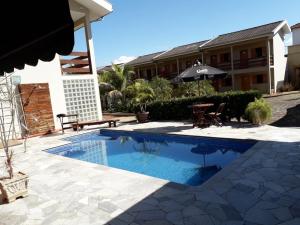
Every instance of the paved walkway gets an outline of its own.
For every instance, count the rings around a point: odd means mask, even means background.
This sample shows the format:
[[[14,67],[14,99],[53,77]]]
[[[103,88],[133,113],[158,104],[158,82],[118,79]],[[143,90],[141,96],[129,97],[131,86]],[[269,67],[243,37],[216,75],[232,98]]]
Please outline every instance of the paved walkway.
[[[273,113],[273,117],[269,124],[271,124],[275,126],[282,127],[300,127],[300,93],[293,93],[291,94],[266,98],[267,101],[271,104]]]
[[[164,180],[116,169],[49,154],[40,150],[67,143],[62,138],[71,134],[43,138],[34,138],[29,141],[27,152],[23,153],[19,145],[15,147],[16,155],[15,164],[16,168],[30,174],[30,196],[7,205],[0,205],[0,225],[7,225],[57,225],[92,224],[121,225],[125,224],[138,225],[167,225],[171,224],[186,225],[256,225],[261,224],[300,225],[300,129],[282,128],[267,126],[255,128],[247,127],[228,126],[222,128],[192,129],[190,124],[178,123],[147,123],[121,126],[117,129],[142,131],[146,129],[151,132],[157,132],[219,137],[246,138],[261,140],[252,148],[208,181],[199,187],[192,187],[168,182]]]

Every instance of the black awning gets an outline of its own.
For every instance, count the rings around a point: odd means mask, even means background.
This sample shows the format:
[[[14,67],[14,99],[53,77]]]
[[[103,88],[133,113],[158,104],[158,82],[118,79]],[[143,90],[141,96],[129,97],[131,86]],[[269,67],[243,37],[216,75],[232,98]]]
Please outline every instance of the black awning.
[[[23,69],[26,64],[34,66],[37,65],[39,59],[43,61],[50,61],[54,59],[56,53],[63,55],[67,55],[71,53],[74,45],[74,24],[70,12],[68,0],[9,0],[2,4],[1,7],[0,19],[1,23],[0,48],[0,74],[13,72],[14,68]]]

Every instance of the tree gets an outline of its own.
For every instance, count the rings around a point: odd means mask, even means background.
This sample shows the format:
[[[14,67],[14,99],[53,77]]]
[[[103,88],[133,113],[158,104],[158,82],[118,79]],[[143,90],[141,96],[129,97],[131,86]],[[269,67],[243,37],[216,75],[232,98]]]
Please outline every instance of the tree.
[[[132,78],[132,76],[135,73],[132,67],[128,66],[122,66],[113,64],[112,67],[112,71],[105,71],[100,74],[99,75],[99,84],[101,84],[100,88],[101,97],[101,101],[104,103],[108,103],[109,108],[112,108],[113,105],[115,109],[116,109],[118,105],[127,105],[126,100],[125,94],[123,93],[130,82]],[[111,90],[107,91],[101,87],[108,87],[109,85],[114,88]],[[114,96],[118,96],[117,98]]]
[[[130,98],[131,100],[131,104],[140,106],[139,107],[141,112],[145,112],[146,111],[146,107],[149,102],[153,100],[155,95],[153,90],[148,82],[142,79],[136,79],[135,82],[127,87],[124,92],[125,92],[126,96]]]
[[[113,64],[112,63],[112,68],[115,74],[121,82],[121,83],[119,86],[115,86],[119,91],[123,92],[126,88],[129,81],[131,80],[132,76],[133,75],[135,74],[134,69],[132,67],[125,65],[126,66],[121,66]]]
[[[173,90],[172,86],[169,80],[163,78],[157,77],[156,77],[151,80],[150,85],[153,90],[155,94],[155,99],[158,100],[167,100],[171,99]]]
[[[204,80],[199,82],[199,87],[197,81],[192,82],[180,83],[175,89],[174,87],[174,92],[173,96],[176,97],[180,98],[185,97],[202,96],[207,95],[211,95],[215,93],[215,89],[214,88],[211,84],[211,81],[207,80]]]

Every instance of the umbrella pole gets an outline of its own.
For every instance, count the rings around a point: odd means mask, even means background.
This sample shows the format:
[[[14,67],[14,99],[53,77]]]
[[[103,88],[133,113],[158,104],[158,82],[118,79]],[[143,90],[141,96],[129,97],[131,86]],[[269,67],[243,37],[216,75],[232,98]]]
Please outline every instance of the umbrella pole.
[[[200,96],[200,81],[198,79],[197,83],[198,81],[198,96]]]

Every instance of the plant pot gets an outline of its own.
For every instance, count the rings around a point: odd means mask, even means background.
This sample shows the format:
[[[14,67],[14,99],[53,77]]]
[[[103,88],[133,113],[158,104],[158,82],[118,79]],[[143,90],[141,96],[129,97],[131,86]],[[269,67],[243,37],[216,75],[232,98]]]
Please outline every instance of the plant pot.
[[[0,180],[0,186],[2,202],[4,202],[9,203],[14,201],[18,198],[20,197],[24,197],[28,196],[28,176],[25,174],[21,172],[17,172],[12,179],[6,179]]]
[[[149,112],[138,112],[136,115],[137,119],[139,123],[143,123],[148,122]]]

